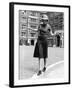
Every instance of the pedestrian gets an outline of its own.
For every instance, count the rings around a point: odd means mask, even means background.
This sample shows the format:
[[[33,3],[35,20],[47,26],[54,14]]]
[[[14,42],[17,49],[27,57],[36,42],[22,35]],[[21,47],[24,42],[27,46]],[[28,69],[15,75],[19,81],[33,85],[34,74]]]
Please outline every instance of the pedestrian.
[[[46,59],[48,56],[48,41],[47,40],[49,33],[52,35],[54,35],[52,32],[51,26],[48,24],[49,20],[47,15],[45,14],[43,14],[41,19],[41,23],[38,28],[38,37],[37,42],[35,46],[34,53],[34,57],[38,58],[39,64],[39,70],[37,74],[37,75],[41,75],[43,71],[44,73],[46,70]],[[45,63],[44,64],[42,68],[41,67],[41,62]]]
[[[57,46],[60,47],[60,35],[58,33],[57,38]]]

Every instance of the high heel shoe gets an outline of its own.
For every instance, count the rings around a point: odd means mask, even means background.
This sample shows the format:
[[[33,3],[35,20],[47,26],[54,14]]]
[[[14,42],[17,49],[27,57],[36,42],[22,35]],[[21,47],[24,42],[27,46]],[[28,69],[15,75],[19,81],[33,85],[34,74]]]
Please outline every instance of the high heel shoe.
[[[44,67],[42,71],[45,72],[46,71],[46,67]]]
[[[38,76],[42,74],[41,70],[39,70],[37,74]]]

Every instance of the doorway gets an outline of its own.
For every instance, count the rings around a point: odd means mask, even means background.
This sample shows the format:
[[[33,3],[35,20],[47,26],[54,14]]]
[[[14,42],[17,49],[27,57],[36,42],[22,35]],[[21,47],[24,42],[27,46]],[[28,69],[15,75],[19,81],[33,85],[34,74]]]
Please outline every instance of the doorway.
[[[31,45],[34,45],[34,40],[32,38],[31,43]]]

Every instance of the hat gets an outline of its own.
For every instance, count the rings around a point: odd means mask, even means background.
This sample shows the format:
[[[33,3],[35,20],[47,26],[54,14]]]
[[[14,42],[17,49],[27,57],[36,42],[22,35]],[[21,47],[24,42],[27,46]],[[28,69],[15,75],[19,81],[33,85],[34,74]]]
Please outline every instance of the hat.
[[[45,14],[43,14],[41,19],[46,20],[48,20],[48,16]]]

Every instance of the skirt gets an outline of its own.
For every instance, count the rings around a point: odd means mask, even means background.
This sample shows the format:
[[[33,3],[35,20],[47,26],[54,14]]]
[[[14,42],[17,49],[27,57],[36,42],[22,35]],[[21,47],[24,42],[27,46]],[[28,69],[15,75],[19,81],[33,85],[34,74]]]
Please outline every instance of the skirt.
[[[47,58],[48,56],[48,45],[47,40],[42,40],[44,41],[40,40],[37,40],[37,42],[35,46],[33,57],[40,58]]]

